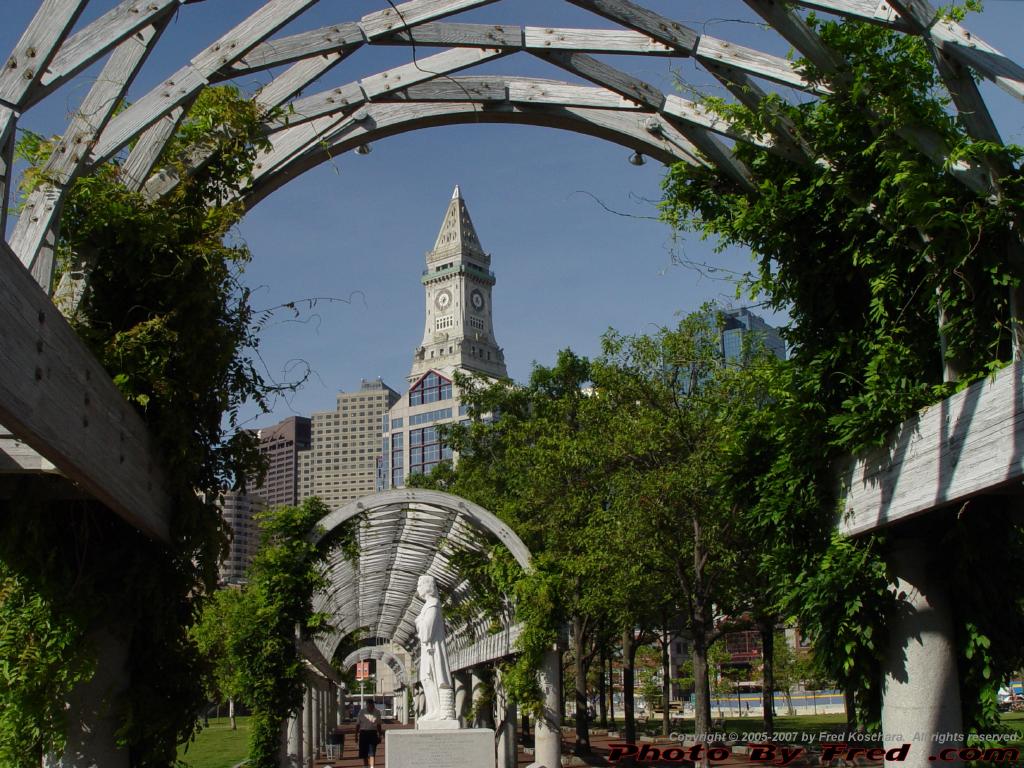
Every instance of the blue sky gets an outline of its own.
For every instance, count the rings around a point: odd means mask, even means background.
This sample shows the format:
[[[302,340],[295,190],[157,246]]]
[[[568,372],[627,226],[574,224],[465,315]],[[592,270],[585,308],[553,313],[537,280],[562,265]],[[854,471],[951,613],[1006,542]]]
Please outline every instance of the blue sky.
[[[751,269],[749,254],[734,249],[715,253],[715,245],[691,235],[678,236],[656,218],[664,167],[652,160],[640,168],[626,162],[630,152],[622,147],[572,133],[532,127],[473,125],[422,130],[377,142],[368,156],[344,155],[301,176],[252,209],[235,234],[254,252],[245,275],[256,309],[316,297],[320,300],[296,322],[282,312],[265,329],[261,351],[270,377],[284,381],[310,365],[314,374],[303,390],[277,402],[272,417],[248,413],[260,425],[288,415],[332,408],[335,391],[357,389],[361,378],[378,377],[400,391],[423,332],[423,290],[419,280],[425,252],[431,248],[454,185],[459,183],[485,249],[493,255],[495,331],[514,379],[525,379],[533,361],[550,364],[557,350],[569,346],[583,354],[596,354],[600,336],[609,326],[628,333],[645,333],[712,299],[738,303],[729,276]],[[132,89],[136,99],[257,7],[257,0],[209,0],[183,7]],[[784,56],[789,47],[774,33],[761,27],[741,1],[647,0],[643,4],[705,33]],[[615,25],[559,0],[504,0],[453,18],[458,21],[608,28]],[[1024,1],[988,0],[984,13],[965,22],[969,29],[1019,62],[1024,60]],[[609,62],[670,92],[680,79],[697,92],[722,94],[712,79],[687,61],[656,58],[617,57]],[[410,60],[408,48],[364,48],[335,68],[313,91],[348,82]],[[44,133],[59,133],[87,87],[92,71],[31,110],[19,125]],[[384,0],[322,0],[279,35],[355,19],[386,6]],[[1024,105],[986,82],[982,87],[1006,140],[1024,144]],[[1,0],[0,50],[9,50],[37,6],[36,0]],[[518,54],[472,71],[574,79],[527,54]],[[113,0],[93,0],[80,25],[113,6]],[[251,90],[272,75],[239,83]]]

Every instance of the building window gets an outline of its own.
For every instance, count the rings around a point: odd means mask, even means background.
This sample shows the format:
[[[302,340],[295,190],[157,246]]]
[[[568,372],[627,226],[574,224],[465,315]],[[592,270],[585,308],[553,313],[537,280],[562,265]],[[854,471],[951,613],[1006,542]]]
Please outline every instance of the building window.
[[[399,432],[392,434],[391,445],[391,467],[392,487],[400,487],[403,482],[403,477],[404,457],[403,453],[404,433]]]
[[[408,470],[409,474],[421,474],[430,473],[441,460],[450,460],[452,456],[451,448],[442,444],[439,440],[436,427],[426,427],[419,429],[410,430],[409,465]]]
[[[432,371],[417,383],[409,392],[409,405],[413,406],[452,399],[452,382]]]
[[[442,331],[454,327],[454,315],[448,315],[437,319],[436,324],[436,331]]]
[[[452,412],[452,408],[445,408],[419,414],[413,414],[409,416],[410,426],[427,423],[444,419],[451,418]]]
[[[470,316],[469,319],[469,325],[473,328],[482,331],[484,330],[484,324],[481,319],[476,317]]]

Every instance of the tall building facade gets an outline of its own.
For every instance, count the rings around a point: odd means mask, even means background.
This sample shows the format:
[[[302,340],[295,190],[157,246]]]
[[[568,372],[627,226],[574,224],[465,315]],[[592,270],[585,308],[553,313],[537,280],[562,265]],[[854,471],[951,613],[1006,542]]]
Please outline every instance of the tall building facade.
[[[785,343],[777,329],[767,324],[763,319],[746,308],[722,311],[726,323],[720,333],[723,357],[729,362],[739,361],[744,353],[744,344],[746,337],[755,340],[780,359],[786,359],[786,348]]]
[[[483,250],[460,190],[456,185],[433,248],[426,255],[426,266],[420,279],[424,287],[425,321],[422,341],[415,351],[408,381],[411,387],[391,409],[387,423],[377,489],[404,487],[408,475],[429,472],[441,461],[452,458],[451,450],[439,441],[437,425],[459,420],[466,415],[453,380],[454,371],[480,373],[493,378],[507,378],[504,355],[495,338],[491,297],[496,278],[490,267],[492,257]]]
[[[228,556],[221,566],[220,579],[227,583],[239,583],[245,579],[245,573],[256,553],[259,542],[259,531],[254,516],[268,507],[297,504],[298,498],[298,452],[310,446],[310,419],[303,417],[289,417],[270,427],[254,431],[259,440],[259,452],[267,459],[267,473],[262,484],[258,486],[253,478],[249,480],[246,493],[230,490],[223,493],[219,502],[223,518],[230,528],[232,537]]]
[[[299,452],[299,498],[318,497],[332,508],[376,491],[384,422],[390,409],[399,399],[399,395],[379,379],[362,381],[359,391],[338,393],[335,410],[313,413],[311,419],[311,441],[308,449]]]
[[[247,570],[256,554],[259,544],[259,530],[254,516],[266,508],[264,500],[260,497],[237,491],[229,490],[222,494],[218,501],[222,517],[231,530],[231,540],[229,554],[220,567],[220,581],[229,584],[239,584],[245,582]]]
[[[267,506],[294,505],[299,502],[299,481],[298,458],[301,451],[309,449],[311,445],[311,418],[294,416],[285,419],[271,427],[258,430],[257,434],[260,440],[259,452],[267,459],[268,466],[266,476],[262,485],[254,489],[252,493],[263,500]]]

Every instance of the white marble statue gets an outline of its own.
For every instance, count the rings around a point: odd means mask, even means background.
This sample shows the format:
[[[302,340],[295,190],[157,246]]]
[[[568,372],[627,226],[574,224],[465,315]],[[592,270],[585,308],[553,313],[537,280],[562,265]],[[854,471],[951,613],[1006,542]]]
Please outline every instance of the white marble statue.
[[[425,712],[418,723],[455,723],[453,727],[458,728],[454,710],[454,693],[451,674],[449,669],[445,639],[445,630],[437,586],[434,577],[425,574],[418,579],[417,593],[425,601],[416,621],[417,635],[420,642],[419,679],[423,691]]]

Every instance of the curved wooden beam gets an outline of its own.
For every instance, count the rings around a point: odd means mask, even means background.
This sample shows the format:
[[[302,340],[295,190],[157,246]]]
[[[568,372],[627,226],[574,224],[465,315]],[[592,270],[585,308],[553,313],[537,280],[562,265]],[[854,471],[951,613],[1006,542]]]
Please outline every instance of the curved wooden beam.
[[[456,603],[468,598],[471,588],[452,566],[446,548],[481,550],[481,536],[490,536],[505,546],[524,570],[531,569],[530,551],[512,529],[487,510],[463,498],[437,491],[414,489],[400,489],[374,494],[351,502],[323,517],[313,538],[317,542],[328,541],[333,531],[355,519],[360,521],[357,534],[360,550],[358,565],[339,555],[334,555],[325,572],[328,587],[315,598],[315,608],[335,614],[339,621],[335,639],[365,625],[374,635],[405,643],[415,636],[416,582],[423,573],[430,573],[452,594]],[[452,649],[465,647],[470,641],[470,633],[462,632],[453,636],[448,645]],[[333,653],[331,637],[318,643],[324,651]]]
[[[348,669],[360,661],[373,660],[384,661],[394,672],[401,686],[408,686],[411,681],[411,677],[403,660],[394,653],[386,649],[378,647],[365,647],[357,649],[346,656],[342,663],[342,669]],[[331,652],[337,648],[337,642]]]
[[[491,534],[507,547],[520,566],[525,570],[531,570],[531,553],[524,543],[510,527],[486,509],[461,497],[443,492],[423,489],[398,489],[375,494],[352,501],[324,517],[319,523],[320,532],[314,539],[318,542],[349,520],[377,509],[398,506],[402,507],[414,504],[427,506],[455,513],[472,523],[477,530]]]
[[[356,116],[349,115],[336,121],[333,132],[319,139],[313,131],[298,151],[279,157],[267,156],[258,161],[254,184],[245,197],[246,207],[252,207],[292,179],[328,160],[364,144],[411,131],[438,126],[466,124],[513,124],[558,128],[611,141],[667,164],[679,161],[700,164],[694,145],[670,126],[660,122],[655,114],[638,110],[620,112],[615,110],[504,102],[484,107],[475,102],[418,103],[367,104]]]

